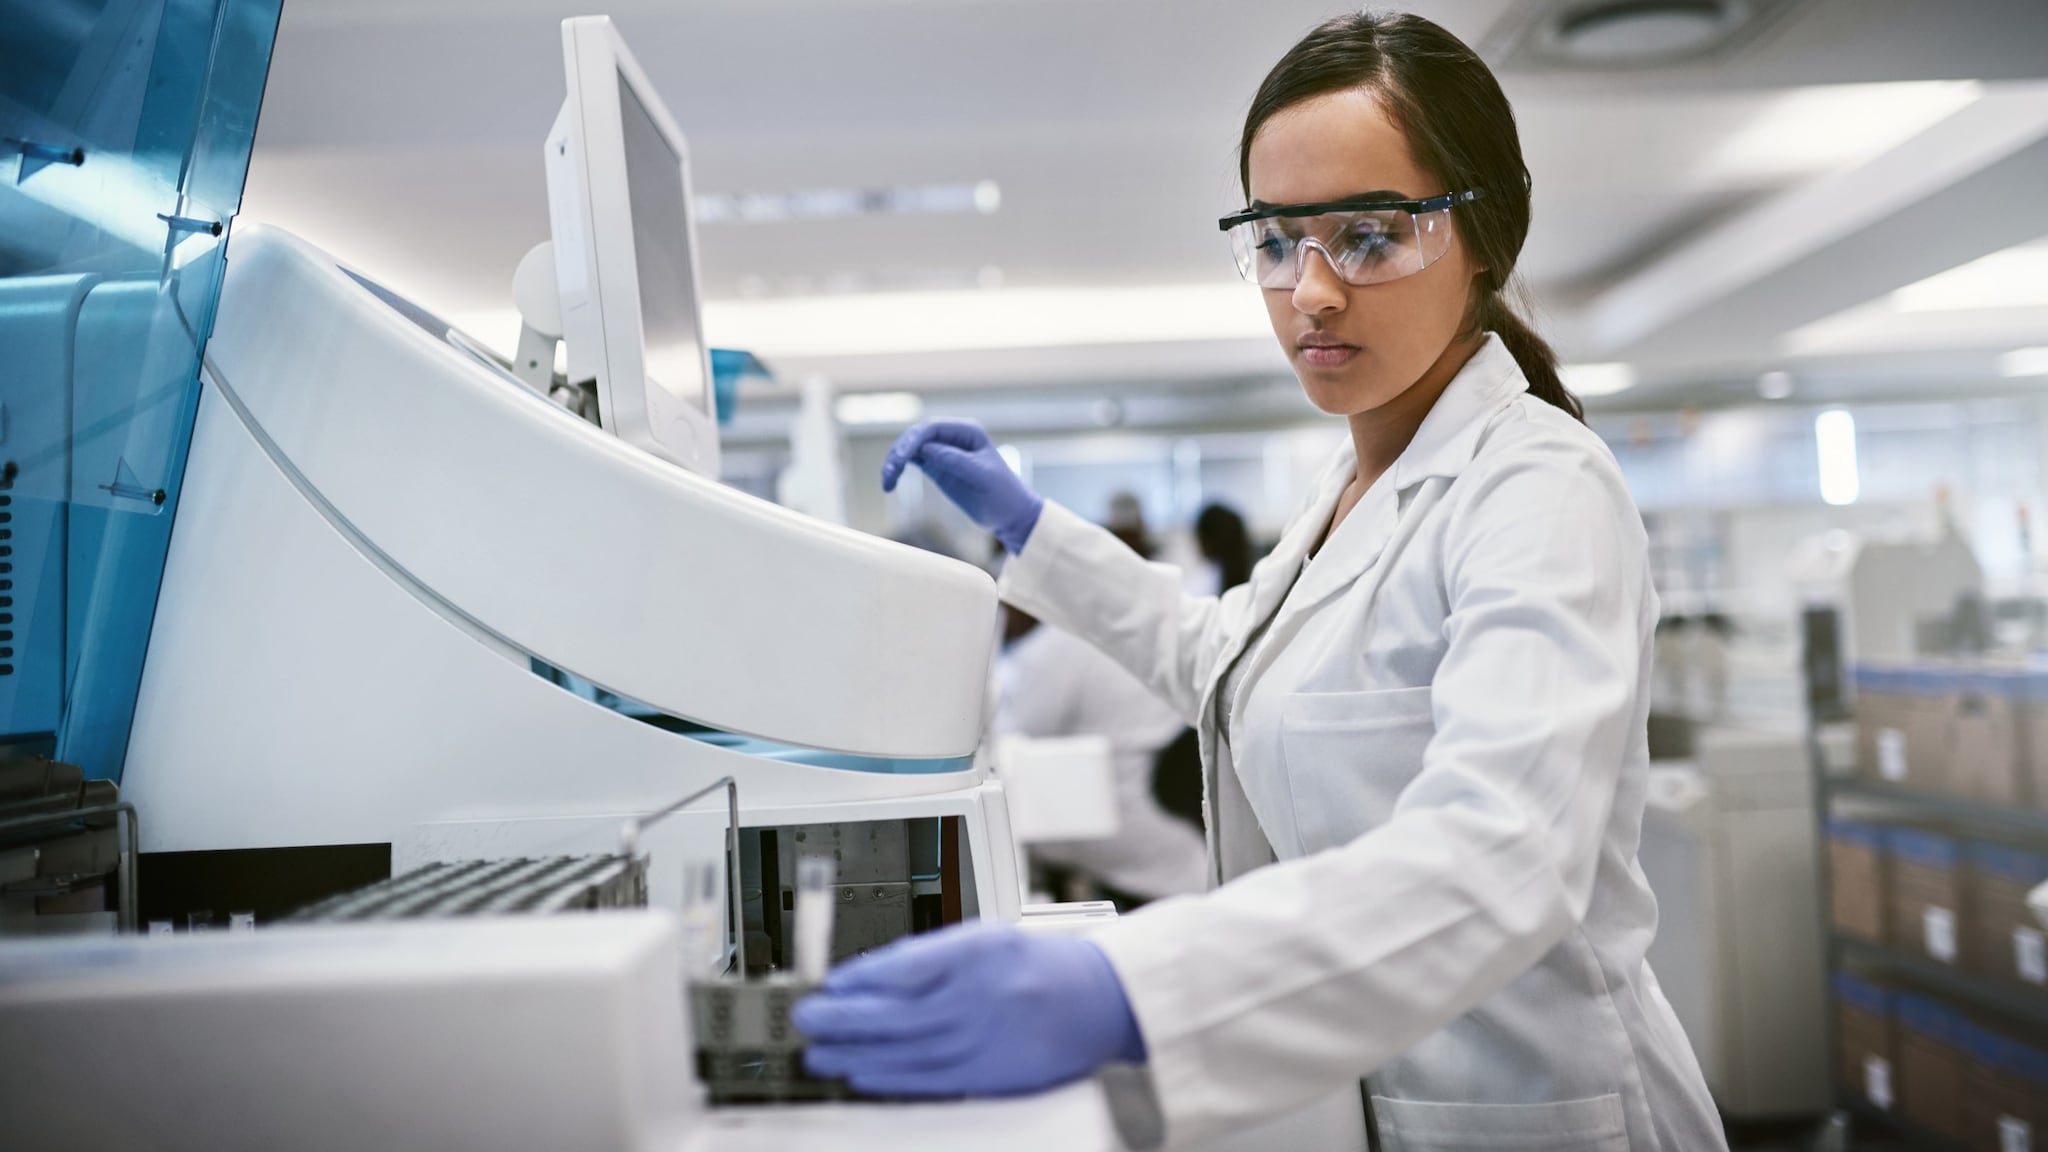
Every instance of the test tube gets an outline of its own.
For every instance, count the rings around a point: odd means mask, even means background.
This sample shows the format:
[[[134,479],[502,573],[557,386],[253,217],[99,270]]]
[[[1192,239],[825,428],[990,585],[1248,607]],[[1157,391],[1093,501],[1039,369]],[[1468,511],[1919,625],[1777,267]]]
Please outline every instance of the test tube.
[[[796,869],[795,932],[795,963],[799,979],[811,985],[822,982],[829,966],[835,914],[834,895],[836,864],[830,856],[810,855],[799,858]]]
[[[715,964],[722,969],[726,958],[724,954],[726,911],[721,886],[722,866],[703,861],[688,863],[684,870],[683,911],[682,915],[685,953],[693,970]]]

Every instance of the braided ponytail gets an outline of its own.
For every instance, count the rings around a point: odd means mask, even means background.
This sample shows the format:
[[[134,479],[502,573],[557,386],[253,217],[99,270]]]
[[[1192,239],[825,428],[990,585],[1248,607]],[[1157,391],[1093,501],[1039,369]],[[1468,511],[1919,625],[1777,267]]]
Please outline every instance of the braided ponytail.
[[[1530,393],[1581,420],[1584,416],[1582,403],[1562,383],[1556,352],[1516,311],[1503,292],[1494,289],[1480,300],[1476,320],[1480,330],[1494,332],[1516,361],[1528,383]]]

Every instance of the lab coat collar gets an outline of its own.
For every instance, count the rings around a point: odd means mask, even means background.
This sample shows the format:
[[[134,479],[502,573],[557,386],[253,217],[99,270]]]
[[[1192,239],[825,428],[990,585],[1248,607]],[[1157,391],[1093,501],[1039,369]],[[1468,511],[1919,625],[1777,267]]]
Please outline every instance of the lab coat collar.
[[[1445,389],[1409,443],[1383,477],[1369,489],[1352,515],[1323,543],[1322,552],[1343,555],[1344,561],[1323,566],[1359,572],[1372,562],[1391,533],[1400,507],[1399,493],[1432,477],[1454,478],[1471,460],[1490,417],[1508,401],[1529,389],[1519,367],[1497,335],[1490,333]],[[1356,474],[1355,447],[1346,435],[1322,474],[1310,513],[1298,520],[1279,551],[1296,551],[1303,559],[1327,526],[1339,498]],[[1370,529],[1352,532],[1345,530],[1355,518]]]
[[[1341,440],[1319,479],[1315,498],[1283,535],[1268,561],[1273,573],[1254,583],[1251,619],[1260,620],[1277,613],[1272,630],[1283,633],[1300,616],[1371,569],[1400,526],[1401,492],[1430,477],[1455,477],[1472,458],[1493,412],[1528,388],[1520,369],[1497,335],[1490,334],[1447,387],[1388,473],[1372,486],[1337,530],[1323,539],[1338,500],[1356,473],[1354,446],[1348,435]],[[1234,644],[1215,665],[1218,683],[1240,649]],[[1239,680],[1241,691],[1254,676],[1249,674]]]
[[[1484,430],[1498,410],[1529,387],[1516,362],[1496,335],[1491,332],[1447,387],[1392,467],[1376,482],[1309,561],[1308,553],[1329,523],[1339,496],[1357,472],[1351,438],[1345,437],[1323,475],[1315,501],[1275,550],[1276,556],[1300,572],[1300,582],[1288,597],[1274,626],[1279,629],[1372,570],[1399,528],[1404,492],[1430,478],[1454,478],[1472,460]]]

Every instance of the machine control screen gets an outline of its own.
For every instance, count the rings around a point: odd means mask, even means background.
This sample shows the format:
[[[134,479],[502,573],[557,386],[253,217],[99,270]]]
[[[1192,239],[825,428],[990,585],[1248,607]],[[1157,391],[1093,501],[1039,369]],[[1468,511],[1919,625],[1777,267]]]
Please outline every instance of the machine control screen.
[[[680,157],[671,149],[623,73],[618,80],[637,277],[641,307],[645,374],[649,381],[708,415],[708,387],[689,241],[688,205]]]

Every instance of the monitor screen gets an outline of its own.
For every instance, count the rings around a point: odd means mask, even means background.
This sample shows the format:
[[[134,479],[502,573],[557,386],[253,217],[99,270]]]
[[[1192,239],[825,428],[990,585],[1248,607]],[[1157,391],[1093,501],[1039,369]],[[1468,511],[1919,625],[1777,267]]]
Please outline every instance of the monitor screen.
[[[623,73],[618,78],[627,181],[641,311],[646,380],[708,415],[706,361],[699,331],[689,240],[688,208],[680,158],[668,143]]]

